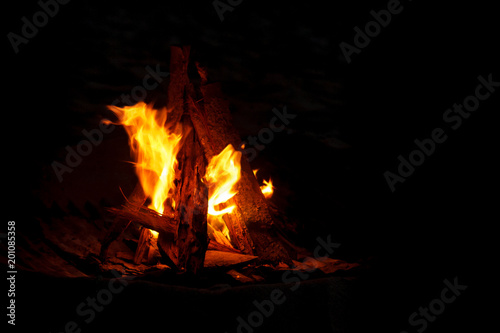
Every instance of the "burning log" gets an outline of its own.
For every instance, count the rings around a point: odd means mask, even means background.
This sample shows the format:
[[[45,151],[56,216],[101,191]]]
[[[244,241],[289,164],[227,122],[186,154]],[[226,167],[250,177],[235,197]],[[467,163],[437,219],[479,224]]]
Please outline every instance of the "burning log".
[[[159,236],[158,241],[160,252],[164,252],[170,260],[170,264],[182,271],[190,271],[195,273],[203,267],[205,252],[208,246],[207,225],[207,212],[208,190],[205,184],[201,182],[201,174],[204,173],[206,162],[200,146],[199,145],[196,133],[192,130],[191,122],[188,116],[184,116],[182,120],[183,128],[189,133],[184,136],[183,147],[177,156],[179,164],[179,169],[176,175],[176,191],[174,197],[174,201],[177,205],[175,214],[177,226],[174,235],[173,241],[171,241],[163,235]]]
[[[132,221],[136,222],[149,229],[154,230],[161,234],[169,235],[173,235],[176,230],[176,222],[175,218],[162,215],[151,209],[145,207],[141,207],[136,210],[132,209],[128,206],[126,206],[121,209],[113,208],[107,209],[112,213],[118,218],[123,220]]]
[[[207,215],[216,216],[217,223],[224,225],[223,229],[218,229],[211,222],[211,237],[220,242],[211,244],[212,249],[258,256],[262,261],[292,263],[291,257],[275,232],[273,217],[248,161],[241,158],[241,152],[234,151],[233,147],[239,148],[240,138],[232,124],[229,109],[218,84],[207,84],[207,75],[203,68],[197,65],[200,85],[191,82],[188,75],[189,47],[171,47],[171,75],[168,93],[168,108],[158,112],[143,103],[139,103],[135,106],[122,108],[112,107],[129,134],[131,149],[137,159],[136,168],[140,183],[123,209],[110,209],[116,216],[115,224],[103,243],[101,255],[105,255],[106,250],[116,233],[122,232],[130,221],[136,221],[145,227],[158,232],[158,249],[167,263],[180,271],[198,272],[203,266],[206,251],[209,245],[207,229]],[[220,185],[216,178],[226,174],[231,182],[223,200],[208,199],[208,185],[213,193]],[[147,233],[143,231],[134,261],[140,262],[145,252]],[[208,177],[208,169],[221,169],[222,174]],[[145,194],[153,200],[148,208],[141,207],[145,201]],[[228,148],[229,164],[219,163],[219,158],[223,159]],[[231,213],[215,209],[215,204],[232,209]],[[234,173],[228,172],[227,168],[238,170]],[[145,190],[141,191],[141,183]]]
[[[177,208],[171,213],[158,214],[155,210],[130,204],[121,209],[110,208],[110,212],[114,213],[121,221],[126,220],[134,221],[149,229],[155,230],[158,234],[158,247],[167,264],[180,271],[187,271],[196,272],[203,267],[204,256],[208,246],[207,225],[207,213],[208,191],[206,185],[200,180],[205,169],[206,161],[197,137],[192,127],[189,115],[184,115],[181,122],[184,130],[183,145],[177,156],[178,166],[175,177],[176,188],[172,199]],[[146,234],[150,230],[146,230],[141,234],[135,260],[136,263],[140,262],[146,250]]]
[[[291,258],[284,246],[278,241],[273,228],[273,219],[264,196],[247,159],[241,158],[241,177],[238,183],[238,192],[227,204],[235,203],[236,208],[233,213],[224,216],[227,225],[234,245],[244,253],[258,255],[261,260],[268,260],[276,263],[281,261],[291,264]],[[192,107],[189,109],[196,131],[205,134],[200,142],[203,146],[208,159],[212,158],[214,154],[223,150],[227,144],[231,144],[235,147],[239,147],[240,141],[239,135],[231,122],[231,117],[228,105],[222,96],[219,84],[214,83],[200,86],[200,93],[203,97],[202,101],[196,103],[192,97],[191,101]],[[201,78],[205,77],[204,69],[199,68]],[[189,91],[194,95],[195,89],[192,85]]]
[[[137,210],[133,210],[126,206],[120,209],[110,207],[109,211],[115,215],[118,220],[136,222],[140,224],[145,228],[142,231],[135,257],[134,262],[139,264],[148,249],[147,243],[147,237],[149,237],[150,229],[158,232],[158,247],[163,257],[171,267],[180,271],[190,271],[195,272],[203,267],[204,257],[205,252],[208,246],[208,239],[206,229],[206,206],[207,200],[203,198],[207,191],[203,183],[201,181],[193,186],[193,192],[185,195],[184,203],[180,211],[175,213],[173,217],[162,215],[151,209],[143,207]]]

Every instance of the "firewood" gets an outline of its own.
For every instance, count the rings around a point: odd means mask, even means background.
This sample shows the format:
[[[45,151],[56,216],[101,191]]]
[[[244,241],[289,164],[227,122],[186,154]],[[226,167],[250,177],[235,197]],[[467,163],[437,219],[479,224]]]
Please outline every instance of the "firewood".
[[[203,267],[205,255],[208,246],[207,225],[207,214],[208,190],[206,186],[201,180],[205,170],[206,162],[198,137],[194,131],[192,123],[188,114],[182,117],[182,123],[184,134],[184,143],[177,156],[178,164],[178,171],[176,175],[176,191],[173,198],[176,204],[177,228],[172,242],[168,242],[164,237],[159,237],[159,248],[164,251],[180,271],[190,271],[195,273]]]
[[[232,247],[227,246],[214,241],[210,241],[208,245],[207,251],[208,250],[212,250],[224,252],[240,253],[241,254],[242,252]]]
[[[171,235],[175,233],[176,229],[175,228],[176,222],[174,217],[165,215],[160,215],[155,211],[151,209],[144,207],[140,207],[137,211],[125,205],[122,209],[114,208],[107,209],[117,217],[127,220],[136,222],[149,229],[155,230],[159,233],[168,235],[169,234]]]
[[[113,241],[117,239],[119,235],[121,235],[130,223],[130,219],[125,218],[116,216],[110,228],[107,232],[101,244],[100,257],[101,261],[105,261],[107,256],[107,252],[110,245]],[[133,191],[128,198],[126,205],[129,210],[139,210],[139,207],[143,205],[146,199],[145,195],[141,186],[138,182]]]
[[[154,224],[161,221],[157,219],[159,214],[151,213],[145,216],[135,217],[140,224],[159,232],[157,243],[164,262],[171,267],[179,271],[187,271],[195,273],[203,267],[205,252],[208,246],[207,225],[207,213],[208,191],[205,184],[201,183],[201,174],[205,168],[206,162],[196,135],[193,130],[189,115],[185,115],[182,119],[183,135],[183,145],[177,156],[178,164],[175,178],[176,188],[172,200],[175,204],[175,208],[170,216],[161,216],[164,220],[160,226]],[[121,210],[118,214],[125,214]],[[140,218],[145,218],[141,222]],[[126,216],[131,217],[125,212]]]
[[[149,254],[149,239],[151,236],[151,232],[146,228],[142,228],[137,247],[134,258],[133,260],[135,264],[140,264],[146,252]]]
[[[172,46],[170,49],[170,61],[169,78],[170,78],[167,97],[168,99],[167,108],[169,113],[167,121],[172,129],[179,123],[185,110],[185,91],[186,87],[189,83],[189,80],[187,70],[189,59],[190,47],[186,46],[184,48]]]
[[[228,267],[244,263],[247,264],[257,259],[257,257],[249,255],[216,251],[207,251],[206,256],[206,267]]]
[[[226,273],[236,280],[242,283],[251,283],[255,282],[255,280],[233,269],[231,269]]]
[[[196,103],[192,97],[195,93],[195,87],[191,84],[188,88],[188,93],[191,97],[188,104],[188,108],[190,116],[196,131],[200,138],[200,143],[202,146],[207,160],[210,160],[219,153],[230,143],[237,149],[239,147],[233,143],[237,141],[233,136],[230,140],[223,126],[233,126],[226,123],[224,119],[210,117],[210,122],[204,107],[204,103]],[[252,240],[244,223],[241,219],[237,220],[230,214],[226,214],[223,218],[229,230],[233,246],[244,253],[254,255],[254,245]],[[219,134],[222,136],[222,142],[220,139]],[[214,123],[221,122],[218,124]]]
[[[281,243],[273,230],[273,219],[259,185],[252,171],[250,164],[246,158],[241,159],[241,177],[237,185],[237,194],[227,204],[236,204],[236,209],[230,214],[224,216],[233,244],[244,253],[258,255],[261,260],[267,261],[292,263],[290,255]],[[196,103],[192,97],[191,102],[192,106],[189,110],[197,133],[203,133],[204,137],[200,142],[203,146],[208,159],[219,153],[230,143],[238,150],[240,143],[240,138],[233,125],[227,101],[223,99],[219,84],[214,83],[199,87],[203,100]],[[188,91],[191,95],[195,94],[196,87],[190,86]]]
[[[172,201],[176,206],[163,215],[143,207],[145,199],[141,189],[135,190],[128,203],[121,209],[110,209],[116,216],[115,222],[102,244],[101,256],[105,257],[106,250],[112,240],[125,229],[129,221],[136,221],[145,227],[159,232],[158,247],[162,257],[168,265],[180,271],[196,272],[202,269],[209,240],[207,234],[207,218],[208,188],[200,179],[204,176],[207,163],[230,143],[234,148],[240,149],[240,138],[233,125],[227,102],[223,99],[219,84],[207,84],[207,75],[205,70],[197,64],[201,86],[191,83],[188,74],[190,47],[171,47],[170,78],[168,93],[168,127],[183,129],[182,147],[177,155],[178,165],[175,180],[176,186]],[[225,204],[237,206],[231,214],[226,214],[223,218],[228,228],[232,244],[237,252],[249,255],[258,255],[260,260],[292,264],[291,257],[275,233],[273,217],[248,161],[242,157],[241,164],[241,177],[237,185],[237,194]],[[212,244],[212,248],[225,246]],[[136,254],[142,258],[141,253]]]

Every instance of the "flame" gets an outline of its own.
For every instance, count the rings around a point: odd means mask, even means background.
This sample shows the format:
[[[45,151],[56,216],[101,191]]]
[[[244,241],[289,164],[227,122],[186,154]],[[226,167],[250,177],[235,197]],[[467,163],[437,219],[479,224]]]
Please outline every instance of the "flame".
[[[261,185],[260,187],[261,191],[266,199],[267,199],[271,198],[274,192],[274,187],[272,184],[272,179],[270,178],[268,183],[266,180],[263,180],[264,185]],[[258,169],[254,169],[253,172],[255,177],[257,178],[257,172],[260,170]]]
[[[165,213],[165,205],[170,196],[168,205],[175,209],[175,203],[171,197],[174,190],[175,168],[177,164],[176,156],[180,148],[181,134],[180,125],[173,132],[166,127],[167,112],[165,108],[158,111],[143,102],[140,102],[133,106],[126,106],[122,108],[114,106],[107,106],[120,119],[118,124],[123,125],[129,137],[129,143],[135,163],[136,173],[146,196],[151,198],[151,203],[148,207],[161,214]],[[155,231],[152,235],[158,235]]]
[[[133,106],[126,106],[122,108],[114,106],[107,107],[115,113],[119,120],[118,124],[123,125],[129,137],[129,143],[134,160],[136,172],[145,195],[152,200],[148,207],[161,214],[166,213],[166,208],[175,209],[175,203],[172,197],[175,189],[175,169],[177,165],[176,156],[181,146],[182,128],[178,125],[173,131],[166,125],[167,119],[167,109],[156,110],[150,105],[140,102]],[[235,186],[241,176],[241,167],[240,163],[242,154],[230,144],[218,155],[213,157],[206,168],[204,179],[209,188],[208,209],[208,222],[215,240],[231,247],[229,230],[221,217],[225,214],[229,214],[234,210],[235,205],[219,209],[221,204],[225,203],[237,193]],[[157,231],[150,230],[152,236],[155,240],[158,236]]]
[[[235,204],[217,211],[216,207],[233,197],[237,192],[235,186],[241,176],[241,165],[240,163],[242,152],[236,151],[230,143],[219,155],[213,157],[206,168],[205,179],[209,188],[208,213],[208,221],[211,232],[217,242],[231,247],[229,230],[222,217],[225,214],[229,214],[235,209]]]
[[[274,188],[272,184],[272,179],[270,178],[268,183],[266,180],[263,180],[264,185],[260,186],[261,191],[266,199],[268,199],[272,197],[274,190]]]
[[[235,150],[230,143],[219,155],[213,157],[206,168],[205,178],[209,185],[208,215],[217,216],[232,212],[235,207],[234,205],[225,208],[220,211],[216,210],[216,206],[227,201],[236,194],[235,185],[241,176],[240,172],[241,168],[240,162],[242,153]]]

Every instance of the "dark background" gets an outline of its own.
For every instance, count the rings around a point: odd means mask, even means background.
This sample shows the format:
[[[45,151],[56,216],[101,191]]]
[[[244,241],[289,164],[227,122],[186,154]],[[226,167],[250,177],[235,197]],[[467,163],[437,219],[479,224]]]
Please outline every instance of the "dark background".
[[[74,146],[82,139],[81,130],[96,128],[100,118],[112,117],[105,106],[143,81],[146,66],[168,68],[169,45],[192,45],[193,55],[207,67],[212,80],[221,82],[243,140],[268,125],[274,106],[298,115],[251,163],[273,178],[277,188],[274,201],[285,213],[300,235],[292,240],[303,247],[314,247],[316,237],[330,235],[342,245],[335,256],[353,262],[370,262],[361,298],[365,304],[357,304],[366,327],[388,331],[414,330],[406,322],[409,315],[439,296],[445,278],[470,286],[435,323],[429,323],[428,332],[480,328],[492,312],[481,298],[491,292],[489,267],[494,266],[496,184],[497,122],[492,119],[498,110],[498,91],[480,105],[479,109],[454,132],[442,120],[444,111],[474,92],[479,74],[500,82],[498,42],[499,24],[494,5],[455,3],[437,5],[428,1],[402,2],[404,9],[347,65],[338,45],[343,41],[353,45],[354,26],[362,27],[372,19],[369,11],[385,9],[388,2],[336,2],[244,1],[220,21],[210,1],[144,1],[131,3],[75,1],[60,6],[58,14],[15,55],[6,37],[4,86],[4,170],[6,219],[16,219],[22,231],[29,234],[30,222],[46,213],[51,205],[82,207],[88,200],[97,206],[116,205],[122,200],[119,188],[130,191],[135,181],[130,165],[125,133],[118,128],[59,184],[51,168],[52,161],[64,162],[66,145]],[[392,194],[383,176],[384,171],[396,172],[400,154],[406,157],[415,147],[413,140],[429,138],[432,129],[442,126],[449,138]],[[22,16],[29,17],[40,8],[33,0],[4,9],[5,32],[20,33]],[[163,85],[152,96],[161,96]]]

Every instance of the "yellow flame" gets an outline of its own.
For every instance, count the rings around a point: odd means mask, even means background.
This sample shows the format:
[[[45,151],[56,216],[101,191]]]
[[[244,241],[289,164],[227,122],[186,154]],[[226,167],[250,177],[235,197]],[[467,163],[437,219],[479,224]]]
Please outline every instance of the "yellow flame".
[[[179,125],[175,130],[175,132],[169,131],[166,125],[167,117],[167,110],[164,108],[158,111],[153,109],[152,105],[148,105],[143,102],[140,102],[133,106],[126,106],[122,108],[114,106],[108,106],[109,109],[115,113],[119,120],[119,124],[123,125],[129,137],[129,143],[133,157],[135,161],[135,167],[137,176],[146,196],[152,199],[149,207],[162,215],[165,210],[165,202],[172,194],[175,188],[174,180],[175,178],[175,168],[177,164],[176,156],[180,148],[181,134],[181,129]],[[170,206],[175,209],[175,204],[171,198]]]
[[[151,198],[151,203],[148,207],[161,214],[165,213],[166,204],[175,210],[175,203],[172,198],[175,188],[175,169],[177,165],[176,157],[181,145],[182,129],[179,124],[173,131],[166,125],[167,119],[167,109],[156,110],[150,105],[140,102],[135,105],[122,107],[108,106],[108,108],[116,114],[119,120],[118,124],[123,125],[129,137],[129,143],[135,163],[135,168],[141,185],[146,196]],[[223,221],[222,216],[233,211],[234,205],[225,208],[221,210],[217,210],[218,205],[223,204],[237,193],[235,187],[241,175],[240,161],[242,153],[238,151],[230,144],[218,155],[213,157],[206,168],[205,179],[209,188],[208,213],[208,221],[218,241],[230,246],[229,230]],[[158,232],[151,230],[152,238],[157,238]]]
[[[261,191],[264,195],[265,198],[268,199],[272,197],[274,190],[274,188],[272,184],[272,179],[270,178],[268,183],[266,180],[263,180],[264,185],[260,186]]]
[[[274,187],[272,184],[272,179],[270,178],[268,183],[266,180],[263,180],[264,185],[261,185],[260,187],[261,191],[266,199],[267,199],[271,198],[274,192]],[[258,169],[254,169],[253,172],[255,177],[257,178],[257,172],[260,170]]]
[[[208,181],[209,189],[208,214],[214,216],[221,215],[232,212],[235,207],[234,205],[227,207],[222,210],[218,211],[215,207],[220,204],[225,202],[231,198],[237,193],[235,190],[235,186],[240,177],[240,173],[241,167],[240,162],[242,153],[235,150],[230,143],[219,155],[213,157],[209,163],[206,169],[205,179]]]

